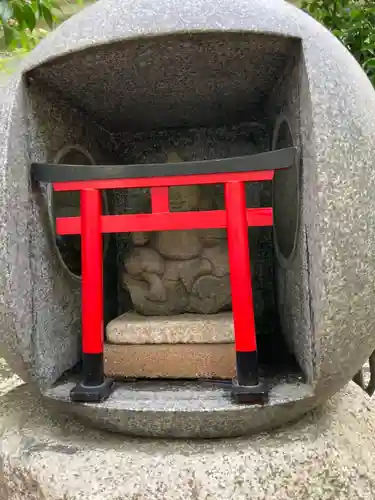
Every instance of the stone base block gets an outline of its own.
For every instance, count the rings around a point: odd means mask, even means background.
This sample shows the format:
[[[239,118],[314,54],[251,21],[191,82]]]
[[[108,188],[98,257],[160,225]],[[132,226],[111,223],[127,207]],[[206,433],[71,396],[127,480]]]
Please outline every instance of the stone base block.
[[[119,345],[107,344],[105,348],[105,371],[108,376],[120,378],[153,378],[184,379],[207,378],[229,379],[235,377],[235,349],[234,344],[173,344],[143,345]]]
[[[195,343],[201,344],[212,343],[232,343],[234,339],[233,320],[231,312],[221,313],[211,315],[185,314],[173,316],[143,316],[134,312],[127,312],[110,322],[107,326],[106,333],[108,342],[115,344],[173,344],[184,343],[188,344]]]

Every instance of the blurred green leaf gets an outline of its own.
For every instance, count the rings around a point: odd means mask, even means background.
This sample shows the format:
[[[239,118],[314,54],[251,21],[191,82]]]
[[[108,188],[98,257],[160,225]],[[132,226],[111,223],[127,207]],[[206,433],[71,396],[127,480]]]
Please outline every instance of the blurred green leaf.
[[[23,27],[24,19],[22,4],[20,5],[19,3],[15,2],[14,2],[12,6],[13,14],[13,16],[12,16],[18,23],[20,27]]]
[[[17,39],[17,34],[18,36],[17,30],[16,30],[7,24],[3,24],[3,28],[4,38],[6,45],[8,46],[12,45],[15,40]]]
[[[41,4],[40,7],[42,15],[42,16],[46,22],[49,28],[52,29],[54,24],[52,13],[50,9],[44,4]]]
[[[375,58],[370,58],[372,59],[368,59],[365,63],[365,66],[368,68],[375,68]]]
[[[53,29],[55,25],[64,20],[70,15],[84,6],[87,0],[0,0],[0,38],[2,38],[8,51],[25,51],[30,50],[38,44],[41,39],[45,37],[48,32],[45,28],[47,26],[49,30]]]
[[[56,0],[51,0],[50,3],[50,8],[53,9],[60,11],[62,10],[61,2],[60,2]],[[77,3],[79,3],[78,1]]]
[[[36,18],[35,14],[33,10],[29,4],[25,3],[23,9],[24,20],[26,24],[30,31],[33,31],[36,25]]]

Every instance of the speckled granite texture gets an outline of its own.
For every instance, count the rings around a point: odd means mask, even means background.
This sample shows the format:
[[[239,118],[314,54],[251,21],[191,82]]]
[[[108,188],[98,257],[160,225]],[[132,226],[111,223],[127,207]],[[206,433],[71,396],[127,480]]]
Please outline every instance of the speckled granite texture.
[[[234,344],[217,344],[191,344],[184,343],[180,344],[167,344],[123,345],[106,344],[104,352],[104,368],[106,376],[121,379],[181,379],[193,379],[194,383],[196,379],[221,379],[232,380],[236,375],[236,357]],[[117,390],[115,396],[120,395]]]
[[[317,179],[308,179],[308,175],[314,175],[314,157],[309,155],[308,149],[312,143],[312,110],[306,66],[303,58],[299,57],[292,61],[284,77],[277,82],[268,103],[268,110],[277,110],[278,117],[274,124],[272,145],[275,149],[282,124],[286,122],[290,130],[292,138],[292,143],[286,145],[296,145],[302,153],[302,167],[299,172],[300,209],[298,215],[298,225],[296,243],[294,250],[289,258],[285,258],[279,248],[275,238],[275,251],[278,264],[276,269],[278,308],[283,332],[290,347],[295,354],[308,379],[312,381],[316,378],[316,358],[317,354],[314,331],[314,304],[311,300],[313,296],[316,301],[320,293],[312,289],[315,280],[309,276],[311,264],[307,246],[310,237],[317,237],[320,241],[324,236],[310,234],[307,225],[309,221],[308,211],[315,202],[311,190],[323,188],[316,185]],[[294,188],[293,183],[288,184],[289,179],[287,171],[286,176],[280,183],[275,182],[275,189],[282,189],[285,193],[284,203],[288,203]],[[318,212],[313,215],[319,221],[320,217]]]
[[[9,141],[2,150],[3,160],[1,169],[2,183],[1,223],[2,231],[0,261],[4,298],[1,309],[2,316],[0,334],[4,354],[14,370],[26,380],[32,380],[40,386],[49,385],[79,359],[80,336],[80,284],[62,266],[57,257],[49,219],[44,186],[31,192],[29,173],[29,158],[36,160],[52,160],[63,146],[80,144],[88,148],[98,162],[102,159],[97,145],[100,134],[77,109],[72,109],[59,100],[60,107],[56,107],[56,94],[52,90],[34,94],[31,89],[27,103],[21,84],[15,76],[7,89],[12,106],[0,115],[9,119],[4,136]],[[21,90],[17,93],[12,85],[17,85]]]
[[[83,420],[103,429],[132,436],[174,438],[211,438],[243,436],[273,428],[294,420],[315,407],[316,401],[311,386],[304,383],[300,375],[283,375],[279,373],[274,377],[268,377],[266,381],[269,391],[269,400],[266,406],[233,404],[230,392],[231,387],[228,383],[223,387],[212,381],[138,381],[123,383],[118,382],[115,390],[106,402],[98,404],[89,404],[83,405],[71,404],[69,394],[75,383],[74,379],[65,381],[43,393],[46,398],[57,404],[62,412],[70,412]]]
[[[159,126],[210,126],[218,121],[262,120],[272,134],[280,114],[287,117],[296,143],[301,149],[299,232],[293,257],[285,261],[279,258],[278,295],[282,326],[308,380],[315,389],[317,404],[342,387],[355,373],[375,346],[374,313],[375,307],[373,249],[375,242],[374,154],[375,146],[375,92],[357,63],[334,37],[310,17],[289,4],[275,0],[220,0],[213,5],[202,0],[192,2],[130,1],[102,0],[66,22],[37,47],[23,63],[23,71],[15,75],[1,94],[0,151],[1,202],[0,209],[1,342],[5,354],[18,373],[42,386],[48,386],[75,360],[79,331],[77,327],[78,307],[74,287],[58,268],[46,234],[41,194],[31,192],[28,173],[29,160],[46,158],[72,136],[90,150],[96,160],[96,147],[108,162],[110,150],[119,157],[122,133]]]
[[[373,403],[353,384],[327,404],[286,429],[250,438],[204,441],[132,439],[92,430],[52,408],[47,408],[24,385],[1,398],[0,432],[2,437],[0,447],[1,470],[0,481],[0,498],[10,500],[166,500],[250,499],[259,500],[373,500],[375,489],[375,470],[373,466],[375,458],[375,415]]]
[[[107,341],[113,344],[148,344],[179,343],[232,343],[234,339],[233,326],[233,318],[231,313],[221,313],[209,316],[188,314],[169,318],[157,317],[144,317],[133,312],[128,312],[109,323],[106,330],[107,336]]]

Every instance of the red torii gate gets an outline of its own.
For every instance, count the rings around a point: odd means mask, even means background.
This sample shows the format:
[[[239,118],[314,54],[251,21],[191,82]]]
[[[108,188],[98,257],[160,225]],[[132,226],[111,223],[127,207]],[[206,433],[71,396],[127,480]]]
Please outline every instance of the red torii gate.
[[[54,191],[80,191],[81,207],[80,216],[56,218],[56,233],[60,235],[81,234],[82,284],[82,380],[71,392],[71,400],[83,402],[101,402],[110,395],[114,387],[113,381],[104,377],[103,357],[104,343],[103,271],[102,234],[107,233],[226,228],[227,232],[237,371],[237,379],[233,382],[232,393],[235,401],[242,403],[263,402],[267,396],[267,388],[259,381],[256,333],[254,316],[248,233],[248,227],[261,226],[271,226],[273,222],[272,208],[246,208],[245,182],[272,181],[275,170],[290,167],[295,160],[296,148],[292,147],[244,157],[177,163],[136,165],[71,165],[36,163],[31,164],[33,181],[52,183]],[[168,190],[170,186],[197,185],[203,184],[225,184],[225,210],[189,212],[170,212]],[[102,214],[102,189],[151,188],[151,214],[107,215]]]

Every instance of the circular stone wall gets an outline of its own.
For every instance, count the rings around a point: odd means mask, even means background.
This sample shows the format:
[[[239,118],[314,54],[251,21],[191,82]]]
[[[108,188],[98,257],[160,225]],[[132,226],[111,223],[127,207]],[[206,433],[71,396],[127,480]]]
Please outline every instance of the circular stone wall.
[[[99,112],[116,133],[128,128],[132,110],[139,126],[146,127],[181,110],[199,112],[210,97],[211,108],[221,109],[215,97],[219,95],[226,99],[225,77],[234,75],[243,97],[258,89],[256,104],[262,103],[260,111],[273,121],[276,115],[285,116],[291,127],[291,134],[301,152],[300,175],[300,219],[296,226],[293,208],[290,225],[283,228],[292,236],[297,226],[296,242],[292,249],[291,236],[284,240],[279,228],[285,223],[278,218],[276,232],[277,244],[285,257],[277,272],[278,289],[282,292],[280,313],[282,328],[313,392],[311,406],[321,404],[350,380],[374,349],[375,271],[373,252],[375,245],[375,225],[371,223],[371,214],[375,213],[375,91],[363,71],[338,40],[309,16],[286,2],[275,0],[223,0],[214,4],[201,0],[169,3],[147,0],[132,1],[101,0],[64,23],[23,60],[21,71],[14,75],[0,94],[0,151],[1,205],[0,269],[2,301],[0,336],[2,351],[15,370],[43,390],[49,389],[69,365],[68,361],[77,354],[79,344],[70,341],[79,330],[72,327],[72,310],[78,319],[79,293],[75,295],[74,309],[71,283],[55,283],[57,274],[38,207],[30,190],[30,149],[27,139],[33,135],[27,123],[38,124],[26,82],[29,77],[33,86],[53,86],[66,102],[89,111],[84,117],[77,112],[78,121],[91,116],[100,123]],[[206,428],[211,424],[210,413],[223,416],[222,406],[199,413],[199,397],[193,407],[189,403],[189,393],[179,392],[184,405],[173,408],[158,391],[146,392],[156,407],[136,413],[142,403],[137,392],[130,391],[124,395],[119,408],[130,410],[137,431],[137,417],[158,419],[162,430],[172,426],[182,428],[180,417],[192,416]],[[266,416],[263,429],[284,421],[284,410],[296,417],[306,411],[306,404],[295,403],[274,409],[254,407],[236,419],[233,412],[240,409],[226,402],[229,416],[251,429],[250,411]],[[132,422],[120,419],[116,398],[97,406],[65,404],[74,411],[102,425],[106,422]],[[233,60],[248,61],[249,51],[258,56],[268,36],[273,37],[267,60],[260,58],[245,70],[231,67]],[[208,64],[201,64],[209,46],[208,37],[216,37],[217,57]],[[289,43],[296,51],[293,69],[284,65],[283,53],[288,55]],[[155,48],[162,47],[166,41],[164,55],[173,63],[167,72]],[[238,47],[228,55],[226,41],[237,36]],[[269,71],[272,64],[284,74],[277,81]],[[180,45],[195,50],[195,58],[178,51]],[[222,80],[211,71],[214,63],[220,65]],[[195,60],[201,65],[199,72],[192,64]],[[199,34],[199,42],[194,43],[193,34]],[[176,50],[168,51],[173,39]],[[25,110],[25,95],[31,101]],[[90,130],[88,120],[81,129]],[[276,213],[281,208],[275,198]],[[130,83],[124,86],[124,74]],[[62,352],[67,356],[61,364]],[[254,41],[255,34],[263,39]]]
[[[274,239],[277,256],[280,262],[285,262],[292,258],[295,247],[297,242],[300,205],[299,173],[298,154],[296,160],[290,168],[276,171],[274,175],[273,186]],[[286,118],[282,116],[278,120],[275,128],[273,140],[273,149],[276,150],[295,146],[295,142],[293,139],[291,128]]]

